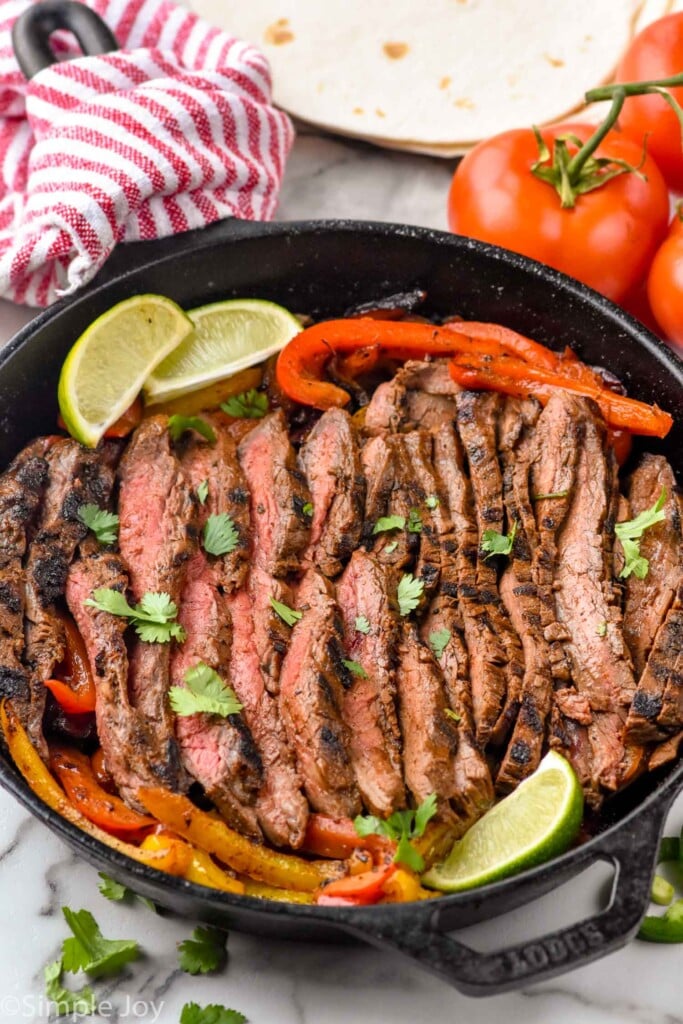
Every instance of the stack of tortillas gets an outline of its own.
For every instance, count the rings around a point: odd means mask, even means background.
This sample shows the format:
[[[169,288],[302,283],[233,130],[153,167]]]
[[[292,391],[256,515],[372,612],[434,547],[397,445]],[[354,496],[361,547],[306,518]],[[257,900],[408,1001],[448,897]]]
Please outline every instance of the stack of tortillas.
[[[481,139],[510,128],[547,124],[581,111],[584,92],[609,80],[633,35],[653,20],[683,6],[683,0],[572,0],[571,4],[542,0],[189,0],[192,9],[211,22],[261,47],[272,65],[275,102],[297,118],[325,129],[391,147],[446,156],[461,154]]]

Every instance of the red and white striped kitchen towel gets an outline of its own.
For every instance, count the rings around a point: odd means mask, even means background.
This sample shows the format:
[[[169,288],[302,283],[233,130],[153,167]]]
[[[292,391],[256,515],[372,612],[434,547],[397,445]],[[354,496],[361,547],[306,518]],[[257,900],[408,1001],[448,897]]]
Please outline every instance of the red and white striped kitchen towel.
[[[30,305],[44,306],[91,280],[118,242],[157,238],[203,226],[222,218],[270,219],[294,132],[287,117],[272,107],[269,65],[255,48],[225,34],[167,0],[85,0],[110,26],[123,50],[101,56],[77,57],[43,70],[28,83],[19,69],[11,49],[11,25],[32,0],[0,0],[0,296]],[[78,55],[74,39],[64,33],[54,39],[61,57]]]

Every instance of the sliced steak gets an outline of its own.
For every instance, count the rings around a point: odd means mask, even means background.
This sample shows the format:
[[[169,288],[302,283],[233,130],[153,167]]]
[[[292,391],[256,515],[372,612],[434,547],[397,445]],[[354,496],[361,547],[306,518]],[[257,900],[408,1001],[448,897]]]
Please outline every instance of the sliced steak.
[[[191,434],[179,450],[181,467],[195,496],[200,485],[206,481],[208,488],[207,498],[199,511],[199,526],[202,530],[209,516],[228,515],[237,534],[237,542],[232,551],[218,557],[210,556],[209,561],[215,570],[217,582],[226,593],[239,588],[246,582],[249,567],[250,537],[249,492],[237,455],[236,445],[223,420],[217,416],[205,415],[216,435],[216,443],[212,445]]]
[[[295,604],[294,594],[291,588],[284,580],[275,578],[255,561],[251,569],[248,582],[248,590],[251,601],[253,628],[253,641],[266,687],[275,697],[279,693],[281,667],[290,642],[291,629],[283,620],[273,606],[272,600],[293,609]]]
[[[182,593],[188,560],[196,549],[197,526],[196,519],[198,505],[171,445],[165,415],[148,418],[135,432],[119,466],[119,548],[130,575],[130,589],[135,602],[139,602],[146,592],[166,592],[178,606]],[[171,751],[175,744],[175,723],[168,699],[171,643],[151,643],[135,640],[131,646],[129,688],[131,702],[158,730],[165,748]],[[176,751],[169,757],[168,770],[170,777],[180,760]],[[171,788],[178,786],[184,781],[178,776]]]
[[[439,359],[432,361],[409,361],[388,381],[377,387],[365,411],[363,431],[368,436],[421,428],[430,429],[444,422],[451,422],[457,417],[453,398],[461,389],[450,377],[447,360]]]
[[[499,395],[462,392],[457,397],[458,429],[466,455],[471,479],[478,533],[478,555],[475,574],[476,584],[473,592],[466,586],[460,592],[471,613],[466,618],[466,633],[471,658],[474,708],[478,739],[483,744],[489,741],[499,746],[505,740],[517,716],[524,672],[524,658],[521,644],[499,595],[495,559],[488,559],[481,547],[485,531],[505,532],[505,518],[502,491],[502,478],[497,455],[497,421],[501,411],[502,400]],[[481,671],[484,660],[488,665],[502,668],[502,672]]]
[[[453,530],[450,517],[447,513],[447,503],[440,479],[435,472],[433,462],[433,437],[427,430],[416,430],[395,439],[394,444],[402,450],[404,461],[408,468],[411,484],[409,491],[412,512],[416,515],[416,520],[419,525],[419,545],[414,575],[424,584],[424,601],[428,600],[435,592],[438,586],[443,556],[441,545],[442,539]]]
[[[45,754],[42,724],[46,695],[45,680],[51,678],[57,665],[63,660],[65,651],[63,624],[55,605],[64,595],[69,567],[79,543],[86,536],[87,530],[77,515],[83,504],[92,503],[102,506],[106,505],[113,483],[113,473],[98,452],[86,449],[71,439],[56,442],[47,452],[48,480],[35,533],[29,547],[25,565],[25,609],[26,633],[25,660],[30,672],[30,701],[26,713],[26,725],[34,745]]]
[[[356,550],[337,584],[337,598],[343,621],[344,645],[348,659],[360,664],[367,675],[352,675],[344,694],[343,717],[350,731],[350,756],[363,802],[375,814],[385,818],[406,804],[402,775],[400,734],[397,719],[395,674],[397,623],[391,608],[385,573],[375,558],[361,550]],[[359,618],[367,620],[362,629],[357,628]]]
[[[572,416],[583,425],[583,440],[580,446],[570,507],[557,541],[557,561],[555,571],[556,608],[558,619],[565,627],[569,636],[565,645],[576,690],[587,699],[593,715],[588,734],[592,756],[590,784],[586,796],[594,804],[599,804],[602,791],[616,789],[623,776],[632,774],[639,759],[638,751],[624,748],[623,734],[627,711],[633,697],[635,685],[629,654],[624,641],[618,595],[612,577],[613,526],[618,499],[616,462],[612,450],[606,446],[604,425],[594,404],[580,397],[565,396],[564,401],[572,407]]]
[[[403,756],[406,785],[417,805],[432,793],[436,793],[442,806],[458,795],[458,783],[455,766],[458,738],[454,722],[446,715],[447,703],[442,674],[429,649],[420,640],[414,623],[405,620],[402,624],[398,651],[397,686],[400,722],[403,739]]]
[[[640,743],[665,740],[683,727],[683,584],[679,581],[673,603],[656,634],[645,668],[639,680],[629,713],[627,725],[627,737],[629,741]]]
[[[266,837],[276,845],[298,848],[303,842],[309,810],[306,800],[301,791],[301,780],[296,769],[294,754],[288,744],[283,724],[279,714],[277,701],[265,688],[254,640],[254,631],[251,605],[248,593],[243,589],[226,597],[233,627],[230,672],[230,680],[236,694],[244,707],[243,714],[253,737],[261,759],[263,770],[263,782],[256,798],[255,808],[259,824]]]
[[[305,565],[317,566],[326,576],[335,577],[341,570],[343,564],[359,544],[362,529],[365,492],[365,481],[362,471],[359,448],[351,418],[344,410],[333,408],[324,413],[308,436],[299,456],[311,495],[313,505],[310,541],[303,560]]]
[[[26,668],[23,664],[24,637],[25,579],[22,562],[27,546],[29,532],[34,524],[48,475],[48,463],[45,456],[51,443],[50,439],[41,438],[31,444],[20,453],[0,478],[0,697],[14,697],[26,704],[29,697],[29,682]]]
[[[454,757],[456,791],[451,801],[460,826],[457,832],[463,832],[492,805],[494,796],[492,779],[486,759],[476,740],[469,676],[469,664],[464,634],[464,624],[456,598],[442,591],[432,602],[420,629],[422,642],[431,646],[435,637],[449,635],[438,662],[444,679],[447,702],[456,717],[451,721],[457,736],[457,746]],[[442,588],[445,581],[442,574]]]
[[[110,552],[100,551],[89,557],[80,559],[72,564],[67,578],[66,591],[67,603],[85,643],[96,689],[96,711],[97,731],[107,766],[122,797],[133,807],[144,810],[137,801],[136,792],[140,786],[175,786],[178,774],[176,745],[161,734],[156,725],[130,706],[128,694],[128,657],[124,635],[127,625],[126,620],[88,606],[84,603],[97,588],[109,588],[125,593],[128,583],[126,571],[119,556]]]
[[[254,532],[253,559],[263,570],[278,578],[299,570],[302,556],[309,542],[310,517],[303,510],[312,500],[302,473],[297,467],[296,456],[287,432],[287,426],[282,410],[268,416],[240,442],[238,453],[250,494],[251,520]]]
[[[405,527],[388,530],[382,529],[379,520],[391,516],[399,516],[408,524],[412,505],[409,493],[410,475],[405,449],[395,443],[398,438],[378,436],[367,442],[362,451],[362,463],[366,481],[365,519],[362,532],[363,545],[373,552],[381,563],[399,571],[408,567],[416,554],[419,546],[418,534],[409,532]]]
[[[538,419],[540,407],[532,400],[507,399],[500,424],[499,444],[503,465],[504,498],[509,522],[516,524],[516,533],[512,552],[500,582],[500,594],[514,627],[522,642],[525,665],[520,697],[520,709],[495,783],[501,792],[509,791],[536,769],[540,761],[552,705],[553,681],[550,664],[550,652],[544,633],[542,599],[539,591],[537,557],[540,550],[530,486],[531,465],[535,452],[535,436],[532,429]]]
[[[640,554],[649,561],[649,569],[644,580],[632,573],[625,581],[624,620],[624,635],[632,657],[636,676],[640,677],[645,668],[656,634],[672,603],[677,585],[683,574],[683,504],[672,468],[663,456],[645,454],[630,478],[627,491],[630,507],[630,515],[634,518],[655,504],[663,491],[667,495],[663,510],[667,517],[645,531],[640,542]],[[615,547],[620,550],[621,546],[618,542]]]
[[[296,753],[297,766],[310,804],[315,811],[338,817],[353,817],[360,812],[360,800],[349,753],[350,734],[342,716],[344,685],[351,686],[351,681],[343,664],[342,629],[332,584],[315,570],[308,570],[298,587],[297,604],[304,614],[292,630],[290,643],[282,667],[279,706],[290,746]]]

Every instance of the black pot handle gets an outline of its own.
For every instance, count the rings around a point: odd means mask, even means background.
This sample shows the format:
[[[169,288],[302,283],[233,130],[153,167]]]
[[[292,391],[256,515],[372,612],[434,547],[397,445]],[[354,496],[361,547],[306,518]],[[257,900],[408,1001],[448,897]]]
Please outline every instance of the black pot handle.
[[[106,53],[118,49],[117,40],[109,28],[97,14],[83,4],[74,0],[43,0],[22,13],[12,27],[12,42],[15,55],[22,72],[28,80],[57,61],[50,44],[50,37],[56,31],[62,29],[70,31],[76,38],[84,55],[88,56]]]
[[[593,848],[584,866],[598,859],[612,862],[616,870],[609,906],[596,915],[536,939],[490,953],[477,952],[440,929],[441,912],[438,903],[408,907],[404,915],[382,913],[384,908],[355,908],[346,919],[344,929],[381,948],[397,951],[466,994],[476,996],[493,995],[548,979],[588,963],[622,947],[636,932],[648,905],[652,877],[656,866],[659,838],[671,800],[660,800],[631,823]]]

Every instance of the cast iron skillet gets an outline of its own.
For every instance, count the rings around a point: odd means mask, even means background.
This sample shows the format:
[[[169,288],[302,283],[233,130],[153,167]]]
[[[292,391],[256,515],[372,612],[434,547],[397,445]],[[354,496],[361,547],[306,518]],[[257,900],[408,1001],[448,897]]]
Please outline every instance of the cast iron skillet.
[[[40,314],[0,352],[0,469],[34,436],[53,432],[57,414],[56,387],[62,361],[74,340],[93,319],[114,303],[135,293],[156,292],[171,296],[186,308],[232,296],[264,297],[319,318],[340,315],[348,306],[402,290],[424,288],[428,293],[427,313],[459,313],[469,319],[498,321],[556,348],[568,344],[587,362],[606,366],[622,379],[633,396],[659,404],[674,414],[677,423],[665,442],[648,442],[647,448],[665,453],[683,480],[683,364],[641,325],[605,299],[571,279],[517,255],[464,238],[409,226],[341,221],[257,225],[233,221],[166,240],[121,246],[95,281],[76,296]],[[599,834],[557,859],[512,878],[468,892],[417,903],[358,908],[321,907],[280,904],[215,891],[151,870],[114,852],[61,818],[33,795],[5,754],[0,753],[0,784],[90,863],[176,913],[259,934],[305,940],[337,940],[344,934],[398,952],[470,995],[494,994],[554,976],[618,949],[634,935],[648,902],[659,837],[669,806],[683,785],[683,762],[642,779],[606,806]],[[509,911],[557,887],[598,859],[610,862],[616,868],[610,902],[603,912],[533,941],[490,953],[475,952],[445,932]]]

